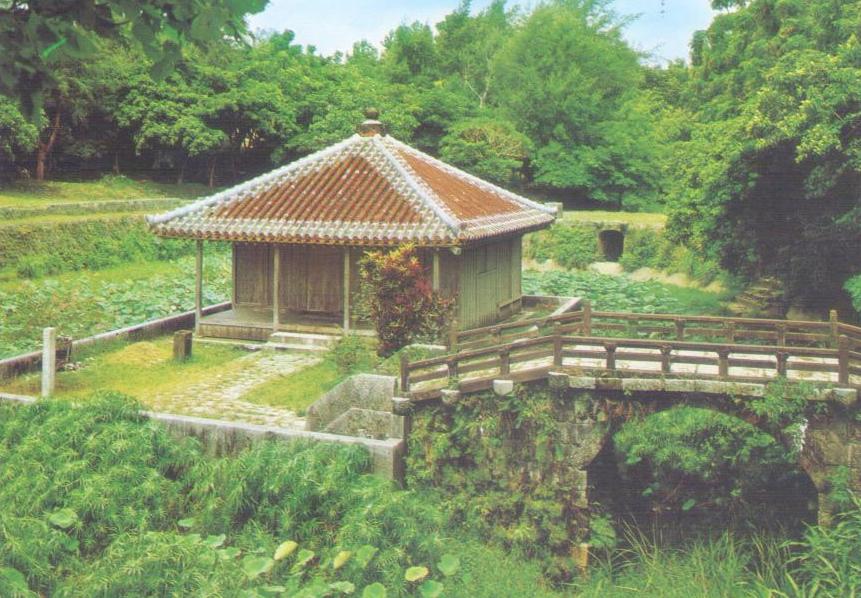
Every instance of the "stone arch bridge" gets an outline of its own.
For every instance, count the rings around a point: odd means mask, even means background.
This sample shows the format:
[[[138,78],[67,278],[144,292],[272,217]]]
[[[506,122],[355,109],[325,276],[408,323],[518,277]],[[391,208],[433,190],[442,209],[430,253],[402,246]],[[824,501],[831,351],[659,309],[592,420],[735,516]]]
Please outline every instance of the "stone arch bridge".
[[[814,322],[593,312],[587,304],[575,312],[464,333],[450,354],[414,362],[401,360],[401,397],[394,398],[393,411],[415,421],[432,413],[437,422],[447,420],[440,415],[485,392],[512,400],[516,382],[547,388],[558,435],[552,440],[566,456],[563,470],[542,471],[539,462],[523,463],[513,470],[487,472],[492,476],[542,477],[552,475],[571,488],[571,506],[588,511],[588,467],[610,438],[615,427],[628,418],[681,404],[694,404],[738,416],[771,432],[767,422],[748,409],[750,402],[765,396],[769,383],[782,379],[809,384],[807,413],[800,442],[799,465],[818,491],[820,523],[827,524],[831,519],[830,480],[845,467],[855,490],[861,493],[861,425],[858,402],[861,385],[861,328],[842,324],[833,315],[830,322]],[[504,442],[498,450],[513,446]]]

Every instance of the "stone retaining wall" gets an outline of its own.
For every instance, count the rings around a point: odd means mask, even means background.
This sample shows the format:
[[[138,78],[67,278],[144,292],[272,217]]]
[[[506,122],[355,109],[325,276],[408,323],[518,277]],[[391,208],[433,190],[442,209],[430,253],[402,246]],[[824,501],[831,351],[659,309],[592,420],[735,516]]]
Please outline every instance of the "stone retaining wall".
[[[194,324],[195,313],[194,310],[99,334],[73,341],[73,355],[75,349],[92,346],[119,339],[138,340],[158,336],[185,328],[193,328]],[[10,378],[39,370],[41,366],[42,354],[41,350],[0,360],[0,379]],[[208,315],[231,309],[231,302],[225,302],[203,308],[203,314]]]
[[[216,456],[233,455],[256,442],[266,440],[326,442],[344,444],[360,444],[368,450],[371,456],[373,473],[402,484],[405,443],[400,439],[379,440],[294,429],[282,428],[154,412],[143,412],[147,417],[162,424],[175,437],[192,437],[198,439],[207,453]],[[35,403],[37,399],[33,397],[0,393],[0,400],[26,405]]]

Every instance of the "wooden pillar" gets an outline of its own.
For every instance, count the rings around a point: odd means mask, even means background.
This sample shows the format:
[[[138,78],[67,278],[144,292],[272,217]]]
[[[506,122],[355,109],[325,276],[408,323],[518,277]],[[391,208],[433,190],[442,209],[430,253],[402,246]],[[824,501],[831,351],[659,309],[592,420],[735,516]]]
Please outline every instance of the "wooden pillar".
[[[280,297],[281,267],[281,254],[280,247],[276,244],[272,244],[273,258],[273,273],[272,296],[273,318],[273,330],[277,331],[280,325]]]
[[[199,239],[196,242],[195,278],[195,333],[199,336],[202,318],[202,304],[203,250],[203,241]]]
[[[49,397],[54,393],[56,374],[56,329],[51,327],[43,329],[42,371],[41,382],[41,397]]]
[[[434,292],[438,292],[440,289],[440,273],[439,252],[436,250],[434,250],[432,260],[432,288]]]
[[[838,312],[833,309],[829,311],[829,317],[831,344],[832,348],[837,348],[838,344],[839,330],[839,325]]]
[[[343,329],[345,332],[350,330],[350,297],[351,251],[349,247],[345,247],[343,254]]]

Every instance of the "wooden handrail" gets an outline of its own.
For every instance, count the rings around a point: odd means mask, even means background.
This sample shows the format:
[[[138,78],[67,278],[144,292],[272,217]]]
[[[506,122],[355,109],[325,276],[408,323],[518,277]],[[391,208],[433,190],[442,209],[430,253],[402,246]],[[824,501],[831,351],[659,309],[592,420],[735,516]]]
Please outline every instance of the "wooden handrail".
[[[502,377],[510,374],[512,364],[533,360],[537,357],[552,357],[552,364],[557,367],[562,365],[564,355],[604,359],[604,370],[616,371],[618,360],[660,361],[662,375],[671,374],[672,364],[712,364],[718,367],[718,378],[729,380],[748,380],[748,376],[729,374],[730,367],[735,365],[765,369],[774,368],[778,375],[785,376],[789,370],[836,373],[840,384],[850,384],[850,374],[861,368],[861,354],[851,350],[849,338],[845,335],[839,336],[838,348],[796,347],[781,345],[756,345],[646,339],[563,335],[557,333],[411,362],[403,355],[401,362],[401,381],[403,390],[409,392],[412,373],[432,368],[437,370],[419,375],[422,381],[456,377],[463,364],[466,372],[488,369],[497,369]],[[801,362],[789,363],[791,357],[815,357],[835,360],[831,362],[809,363]],[[711,354],[715,357],[678,355],[679,351],[691,351]],[[656,350],[659,354],[630,352],[637,349]],[[745,358],[744,355],[761,356],[768,359]],[[543,351],[534,349],[541,346],[549,347]]]

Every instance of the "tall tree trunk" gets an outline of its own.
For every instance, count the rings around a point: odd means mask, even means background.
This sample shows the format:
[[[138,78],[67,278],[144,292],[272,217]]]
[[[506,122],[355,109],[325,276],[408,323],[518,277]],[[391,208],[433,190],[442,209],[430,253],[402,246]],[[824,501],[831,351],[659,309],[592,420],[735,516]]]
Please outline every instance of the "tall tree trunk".
[[[181,164],[178,174],[176,183],[179,185],[183,184],[184,180],[185,169],[186,169],[187,158],[184,158]]]
[[[60,109],[59,105],[55,109],[55,113],[50,126],[50,134],[48,139],[45,143],[40,138],[37,146],[35,170],[35,179],[42,182],[45,178],[46,172],[46,165],[47,159],[55,144],[57,139],[60,126]]]
[[[214,180],[216,161],[216,157],[211,157],[209,160],[209,165],[208,184],[209,188],[214,188]]]
[[[119,175],[120,173],[119,163],[118,152],[114,151],[113,166],[113,171],[114,175]]]

